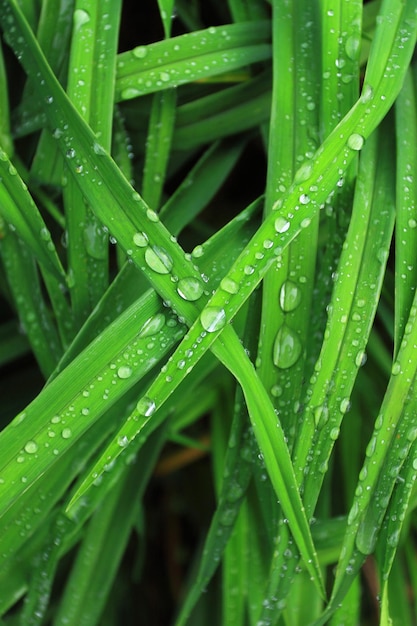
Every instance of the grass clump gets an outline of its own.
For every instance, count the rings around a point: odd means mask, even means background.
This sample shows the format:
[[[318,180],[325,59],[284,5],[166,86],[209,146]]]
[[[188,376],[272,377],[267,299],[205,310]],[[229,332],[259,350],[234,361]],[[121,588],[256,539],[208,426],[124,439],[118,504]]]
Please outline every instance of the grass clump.
[[[64,3],[0,0],[0,231],[0,349],[3,391],[0,474],[0,610],[3,624],[95,625],[136,624],[314,625],[415,623],[417,606],[411,589],[417,579],[414,543],[417,459],[415,413],[417,188],[416,65],[417,5],[398,1],[345,2],[264,0],[216,2],[150,1],[139,8],[128,2],[79,0]]]

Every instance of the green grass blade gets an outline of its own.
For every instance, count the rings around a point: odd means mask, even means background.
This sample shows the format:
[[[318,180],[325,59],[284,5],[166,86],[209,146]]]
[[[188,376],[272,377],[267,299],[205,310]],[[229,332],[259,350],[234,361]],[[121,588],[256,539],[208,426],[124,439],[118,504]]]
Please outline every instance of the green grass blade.
[[[269,43],[269,22],[252,22],[248,24],[238,24],[214,27],[198,32],[190,33],[145,46],[139,46],[130,51],[119,55],[117,64],[116,101],[126,100],[151,93],[223,73],[270,58],[271,50]],[[218,60],[221,53],[221,62]]]
[[[4,220],[13,227],[20,239],[24,241],[35,256],[39,263],[63,282],[65,281],[65,274],[59,259],[49,231],[31,196],[16,169],[4,151],[0,149],[0,176],[2,183],[0,190],[0,212]]]
[[[396,248],[396,295],[395,351],[397,352],[402,339],[416,288],[417,268],[415,262],[415,251],[417,244],[417,184],[412,174],[417,165],[417,150],[416,143],[413,139],[417,132],[416,72],[415,68],[410,68],[405,78],[404,85],[395,104],[396,118],[397,167],[397,187]]]
[[[176,103],[176,90],[170,89],[154,95],[153,99],[146,145],[146,150],[144,170],[142,185],[142,195],[145,200],[155,211],[159,208],[165,179],[167,166],[171,148],[173,130],[175,121]]]

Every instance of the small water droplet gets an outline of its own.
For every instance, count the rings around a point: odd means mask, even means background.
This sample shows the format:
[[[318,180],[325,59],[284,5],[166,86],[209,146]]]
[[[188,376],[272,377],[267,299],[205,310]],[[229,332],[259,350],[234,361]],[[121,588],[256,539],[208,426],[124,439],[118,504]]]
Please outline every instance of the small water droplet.
[[[349,411],[350,407],[350,399],[348,398],[343,398],[339,406],[340,410],[343,414]]]
[[[64,439],[68,439],[72,436],[72,432],[70,428],[64,428],[61,433],[62,438]]]
[[[155,402],[145,395],[144,397],[139,400],[136,407],[139,414],[144,416],[147,417],[151,416],[155,411],[156,407]]]
[[[362,92],[360,97],[360,101],[365,104],[372,100],[374,96],[374,92],[372,86],[366,83],[363,85]]]
[[[302,352],[302,347],[301,342],[298,336],[287,324],[283,324],[278,331],[275,340],[273,348],[273,362],[275,366],[282,369],[286,369],[294,365],[298,360]]]
[[[311,223],[311,218],[304,218],[301,222],[300,224],[301,228],[307,228]]]
[[[132,49],[132,55],[137,58],[142,59],[146,57],[148,52],[146,46],[138,46]]]
[[[38,444],[34,441],[29,441],[25,444],[24,449],[28,454],[33,454],[37,452],[38,450]]]
[[[246,265],[244,268],[244,271],[245,275],[249,276],[253,274],[255,270],[255,268],[254,267],[250,265]]]
[[[227,277],[225,277],[221,280],[220,285],[221,289],[225,291],[230,294],[237,294],[239,290],[239,285],[233,280]]]
[[[149,220],[154,223],[156,223],[159,221],[159,217],[157,213],[151,209],[147,209],[146,211],[146,215]]]
[[[166,82],[170,80],[170,77],[168,73],[166,72],[161,72],[160,75],[160,79],[164,82]]]
[[[408,226],[413,229],[417,227],[417,221],[415,219],[411,218],[408,221]]]
[[[288,220],[281,216],[280,216],[276,218],[274,226],[277,233],[281,234],[287,232],[290,227],[290,223]]]
[[[400,362],[396,361],[395,361],[392,366],[391,371],[392,375],[398,375],[401,371],[401,366]]]
[[[76,154],[76,152],[74,148],[69,148],[66,152],[66,157],[70,159],[74,158]]]
[[[299,199],[300,203],[304,205],[308,204],[310,201],[310,197],[306,194],[301,194],[301,195]]]
[[[177,291],[180,296],[184,299],[188,301],[194,301],[199,299],[203,293],[204,288],[202,282],[198,278],[194,277],[187,277],[179,280],[177,287]]]
[[[295,310],[301,302],[301,290],[294,282],[290,280],[286,280],[282,285],[280,290],[279,297],[279,301],[281,308],[284,312],[289,312]]]
[[[358,133],[354,133],[349,136],[349,137],[347,141],[347,144],[350,149],[357,151],[361,150],[364,144],[364,137]]]
[[[214,306],[210,306],[205,308],[202,312],[200,317],[201,323],[204,329],[208,332],[215,332],[221,329],[225,326],[226,322],[226,315],[224,309],[220,307]]]
[[[126,435],[122,435],[118,437],[117,442],[117,443],[120,447],[124,448],[128,445],[129,441],[128,437]]]
[[[117,371],[117,376],[122,379],[126,379],[130,377],[132,374],[132,368],[126,365],[122,365],[124,366],[120,366]]]
[[[145,252],[145,260],[148,265],[151,269],[157,273],[162,274],[169,274],[171,270],[173,265],[173,261],[169,255],[164,249],[157,246],[148,247]]]

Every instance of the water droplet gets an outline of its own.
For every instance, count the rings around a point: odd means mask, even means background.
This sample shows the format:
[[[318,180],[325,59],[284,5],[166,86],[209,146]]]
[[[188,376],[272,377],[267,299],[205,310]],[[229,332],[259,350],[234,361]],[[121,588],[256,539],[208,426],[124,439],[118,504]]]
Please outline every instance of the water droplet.
[[[76,9],[73,14],[74,28],[76,30],[80,29],[82,26],[90,21],[90,16],[88,12],[82,9]]]
[[[335,441],[338,438],[339,434],[340,431],[338,427],[333,427],[335,428],[332,428],[329,434],[330,438],[331,439]]]
[[[340,410],[343,414],[349,411],[350,407],[350,399],[348,398],[343,398],[340,404]]]
[[[277,233],[281,234],[287,231],[290,227],[290,223],[288,220],[281,216],[280,216],[276,218],[275,223],[275,229]]]
[[[149,242],[148,238],[146,234],[142,232],[138,232],[133,235],[133,241],[136,246],[141,247],[145,247],[147,246]]]
[[[165,324],[165,317],[163,313],[158,313],[147,320],[143,325],[138,335],[141,338],[150,336],[154,335],[160,331]]]
[[[408,226],[413,229],[417,227],[417,221],[415,219],[411,218],[408,221]]]
[[[122,366],[120,366],[117,371],[117,376],[122,379],[126,379],[130,377],[132,374],[132,368],[126,365]]]
[[[249,276],[253,274],[255,270],[255,268],[254,267],[250,265],[246,265],[244,268],[244,271],[245,275]]]
[[[38,444],[34,441],[28,441],[24,447],[24,450],[29,454],[33,454],[37,452],[38,450]]]
[[[132,54],[133,56],[140,59],[145,58],[148,52],[146,46],[138,46],[134,48],[133,47]]]
[[[280,290],[279,297],[279,301],[281,308],[284,312],[289,312],[295,310],[301,301],[301,290],[294,282],[290,280],[286,280],[282,285]]]
[[[72,432],[70,428],[64,428],[61,433],[63,439],[68,439],[72,436]]]
[[[151,209],[147,209],[146,211],[146,215],[149,220],[154,223],[156,223],[159,221],[159,217],[157,213]]]
[[[359,36],[355,35],[351,35],[346,41],[345,46],[345,50],[347,55],[351,60],[355,60],[358,58],[360,47],[360,40]]]
[[[395,361],[392,366],[391,372],[394,376],[399,374],[401,371],[401,366],[400,362],[396,361]]]
[[[297,184],[304,182],[310,178],[312,174],[313,169],[313,165],[311,161],[306,161],[306,162],[302,164],[300,168],[297,171],[294,178],[294,182]]]
[[[230,294],[234,294],[238,293],[239,289],[239,285],[233,280],[227,277],[225,277],[221,280],[220,285],[221,289],[225,291]]]
[[[180,296],[184,299],[188,301],[194,301],[199,299],[203,293],[204,288],[202,282],[198,278],[194,277],[188,277],[179,280],[177,287],[177,291]]]
[[[135,98],[141,95],[141,91],[135,88],[130,87],[125,89],[121,92],[121,99],[123,100],[127,100]]]
[[[76,154],[76,152],[74,148],[71,148],[66,151],[66,157],[70,159],[74,158]]]
[[[120,447],[124,448],[128,445],[129,441],[128,437],[126,435],[122,435],[118,437],[117,442],[117,443]]]
[[[285,369],[291,367],[297,362],[302,352],[302,347],[301,342],[297,334],[285,324],[283,324],[277,333],[273,348],[273,362],[278,368]]]
[[[366,83],[363,85],[360,101],[365,104],[372,100],[374,96],[374,92],[372,86]]]
[[[301,195],[299,199],[300,203],[304,205],[308,204],[310,201],[310,197],[306,194],[301,194]]]
[[[170,80],[170,77],[168,73],[166,72],[161,72],[160,75],[160,79],[164,82],[166,82]]]
[[[166,274],[170,273],[173,265],[173,261],[169,255],[164,249],[157,246],[152,247],[148,247],[145,252],[145,260],[148,265],[151,269],[157,273],[162,274]]]
[[[226,314],[223,308],[215,306],[209,306],[204,309],[201,314],[200,320],[203,327],[207,332],[215,332],[221,329],[225,326],[226,322]]]
[[[102,156],[106,154],[106,151],[103,146],[98,143],[99,142],[94,142],[93,146],[93,150],[95,154],[100,155]]]
[[[204,253],[204,249],[202,245],[198,245],[193,249],[192,253],[191,253],[194,258],[200,258]]]
[[[353,150],[357,151],[361,150],[364,144],[364,137],[358,133],[354,133],[349,136],[347,143],[348,147],[352,149]]]
[[[139,414],[144,416],[147,417],[151,416],[155,411],[156,407],[155,402],[145,395],[144,397],[139,400],[136,407]]]
[[[306,228],[310,225],[311,221],[311,218],[304,218],[301,222],[300,224],[301,228]]]

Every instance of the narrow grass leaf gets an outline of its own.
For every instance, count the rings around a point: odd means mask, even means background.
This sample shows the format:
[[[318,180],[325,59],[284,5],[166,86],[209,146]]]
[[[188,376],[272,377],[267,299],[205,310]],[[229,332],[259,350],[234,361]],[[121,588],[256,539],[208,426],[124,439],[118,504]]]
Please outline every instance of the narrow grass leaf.
[[[210,28],[203,31],[190,33],[145,46],[139,46],[119,55],[117,63],[116,101],[125,100],[162,90],[223,73],[270,58],[271,50],[269,43],[269,22],[252,22],[248,24],[236,24]],[[221,62],[218,61],[221,53]]]
[[[417,135],[417,113],[416,88],[417,73],[415,68],[410,68],[405,78],[404,85],[395,103],[396,123],[397,167],[397,179],[396,258],[395,339],[396,353],[400,345],[416,289],[417,269],[415,261],[415,252],[417,244],[417,184],[412,174],[417,166],[417,147],[412,138]]]

